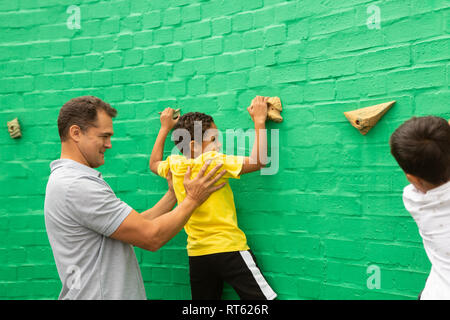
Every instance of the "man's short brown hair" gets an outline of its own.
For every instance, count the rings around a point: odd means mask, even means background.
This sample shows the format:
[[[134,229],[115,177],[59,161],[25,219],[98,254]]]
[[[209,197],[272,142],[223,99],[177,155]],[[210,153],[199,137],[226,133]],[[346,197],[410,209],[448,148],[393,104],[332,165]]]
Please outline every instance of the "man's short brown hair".
[[[414,117],[402,124],[391,136],[390,141],[391,153],[405,173],[414,175],[434,185],[440,185],[450,180],[450,126],[446,119],[433,116],[425,117]]]
[[[113,108],[109,104],[94,96],[82,96],[80,97],[74,98],[65,103],[60,110],[57,122],[59,134],[61,141],[65,141],[67,139],[69,128],[73,125],[77,125],[84,132],[89,128],[94,126],[94,124],[97,119],[97,114],[98,110],[103,110],[113,119],[117,114],[117,110]]]

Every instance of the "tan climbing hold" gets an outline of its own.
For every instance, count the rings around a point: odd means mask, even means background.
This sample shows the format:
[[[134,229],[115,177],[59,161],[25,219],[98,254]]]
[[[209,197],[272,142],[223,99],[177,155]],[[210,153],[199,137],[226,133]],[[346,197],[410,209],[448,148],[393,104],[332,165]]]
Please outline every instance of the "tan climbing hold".
[[[282,122],[283,120],[282,116],[280,114],[281,110],[282,112],[282,107],[281,102],[279,97],[270,97],[267,102],[268,104],[268,113],[267,118],[275,122]]]
[[[22,137],[20,125],[18,119],[19,118],[16,118],[12,120],[7,122],[8,131],[10,135],[10,137],[14,139]]]
[[[374,127],[377,123],[390,108],[394,105],[396,101],[391,101],[389,102],[380,104],[351,111],[345,112],[344,113],[345,116],[354,127],[359,130],[360,133],[364,135],[368,133],[370,129]]]

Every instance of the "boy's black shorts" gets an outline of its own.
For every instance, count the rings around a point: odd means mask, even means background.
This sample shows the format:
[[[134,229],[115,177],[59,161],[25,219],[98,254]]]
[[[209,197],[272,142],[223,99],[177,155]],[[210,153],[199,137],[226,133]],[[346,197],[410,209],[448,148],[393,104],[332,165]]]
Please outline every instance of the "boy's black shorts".
[[[225,281],[233,287],[242,300],[271,300],[275,299],[277,295],[272,289],[263,276],[256,262],[256,260],[251,250],[246,251],[239,251],[220,253],[198,256],[189,256],[191,291],[193,300],[220,300],[222,295],[223,283]]]

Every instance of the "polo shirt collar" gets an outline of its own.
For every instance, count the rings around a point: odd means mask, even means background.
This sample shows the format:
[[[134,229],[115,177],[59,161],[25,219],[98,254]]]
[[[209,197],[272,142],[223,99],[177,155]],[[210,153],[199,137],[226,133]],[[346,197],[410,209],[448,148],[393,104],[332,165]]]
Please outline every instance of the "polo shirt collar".
[[[63,167],[66,168],[72,168],[83,172],[84,173],[98,177],[101,177],[101,173],[98,171],[85,165],[73,160],[69,159],[59,159],[52,161],[50,165],[51,171],[52,172],[59,168]]]

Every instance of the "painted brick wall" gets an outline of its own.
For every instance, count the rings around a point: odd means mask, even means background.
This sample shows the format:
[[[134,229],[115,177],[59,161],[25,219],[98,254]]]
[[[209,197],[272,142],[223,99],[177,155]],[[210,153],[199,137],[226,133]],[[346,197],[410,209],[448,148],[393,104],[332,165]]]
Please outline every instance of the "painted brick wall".
[[[0,2],[0,139],[0,299],[56,299],[60,285],[44,226],[43,203],[50,162],[60,156],[56,117],[62,104],[72,97],[89,94],[102,98],[118,109],[112,150],[108,151],[101,171],[118,196],[140,212],[151,207],[165,191],[165,181],[150,173],[147,164],[159,124],[156,112],[168,106],[181,107],[183,112],[200,111],[212,114],[220,129],[250,128],[252,124],[245,109],[255,95],[280,96],[283,103],[284,123],[267,125],[271,129],[279,129],[279,173],[266,177],[255,173],[232,182],[240,223],[269,281],[282,299],[414,299],[423,287],[430,266],[413,220],[403,208],[401,193],[407,181],[389,153],[388,138],[396,127],[411,116],[432,114],[449,118],[450,36],[450,3],[445,0],[340,1],[322,0],[210,0],[116,0],[110,1],[16,0]],[[186,246],[186,235],[182,232],[156,254],[136,249],[149,299],[190,299]],[[367,136],[360,135],[345,119],[342,112],[376,104],[396,99],[396,104]],[[70,16],[66,11],[70,5],[78,5],[81,13],[81,29],[69,29],[66,22]],[[23,128],[23,138],[10,140],[5,122],[17,116]],[[367,284],[372,266],[380,269],[380,287],[370,289]],[[367,26],[374,6],[380,9],[380,29]],[[234,299],[238,296],[227,286],[224,297]],[[166,154],[173,147],[167,143]]]

